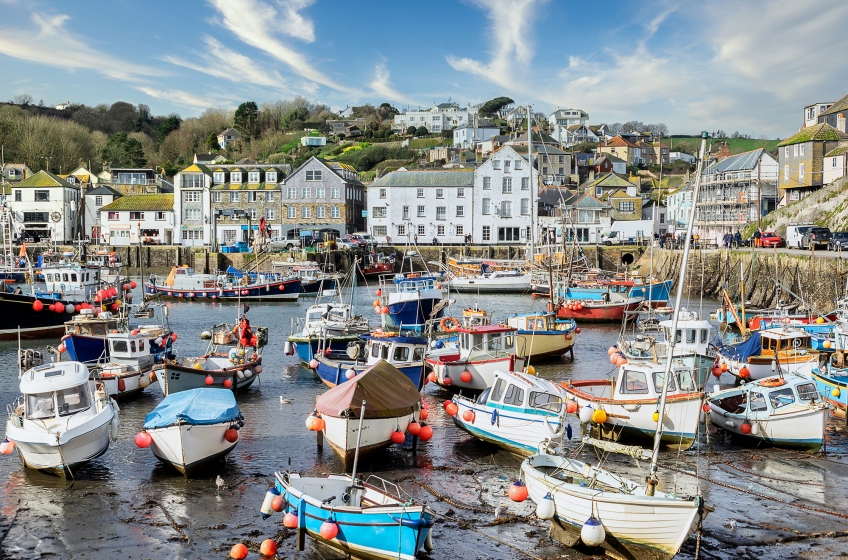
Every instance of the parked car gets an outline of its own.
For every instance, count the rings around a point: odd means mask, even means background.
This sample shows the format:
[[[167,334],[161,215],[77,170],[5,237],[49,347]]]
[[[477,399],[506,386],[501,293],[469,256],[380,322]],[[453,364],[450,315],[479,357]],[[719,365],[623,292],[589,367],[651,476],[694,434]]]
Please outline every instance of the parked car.
[[[848,250],[848,232],[833,232],[831,239],[828,242],[828,250],[837,251],[837,250],[842,251]]]
[[[272,251],[292,250],[292,248],[298,248],[301,246],[300,239],[296,237],[289,237],[280,236],[276,237],[272,237],[269,241],[269,246]]]
[[[356,232],[348,236],[348,237],[360,243],[361,246],[368,248],[373,248],[377,246],[377,242],[371,235],[366,232]]]
[[[762,247],[781,247],[785,245],[782,238],[774,232],[763,232],[760,239],[760,243]]]
[[[832,233],[829,228],[817,227],[811,227],[802,237],[802,247],[806,249],[813,247],[826,247],[831,239],[832,237]]]
[[[337,239],[336,241],[337,247],[341,250],[346,250],[355,249],[359,248],[359,244],[347,239]]]
[[[806,223],[808,224],[791,224],[787,226],[785,241],[787,247],[802,249],[802,239],[803,235],[816,226],[813,224]]]

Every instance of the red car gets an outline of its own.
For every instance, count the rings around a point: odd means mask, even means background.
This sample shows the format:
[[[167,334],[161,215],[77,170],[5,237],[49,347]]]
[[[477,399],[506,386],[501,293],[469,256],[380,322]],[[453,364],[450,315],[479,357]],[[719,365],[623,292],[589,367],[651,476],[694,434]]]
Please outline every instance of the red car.
[[[760,242],[762,247],[783,247],[784,245],[783,240],[776,233],[772,232],[764,232],[761,236]]]

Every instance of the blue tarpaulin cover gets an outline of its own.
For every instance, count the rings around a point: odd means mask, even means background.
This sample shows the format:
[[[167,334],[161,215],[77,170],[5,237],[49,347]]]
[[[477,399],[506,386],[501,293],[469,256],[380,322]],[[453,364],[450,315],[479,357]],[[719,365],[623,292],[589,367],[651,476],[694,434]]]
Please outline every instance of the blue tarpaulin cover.
[[[720,350],[722,355],[738,360],[744,360],[751,356],[761,355],[762,346],[761,337],[759,332],[754,332],[746,341],[736,344],[724,345]]]
[[[196,425],[206,425],[238,420],[241,414],[232,391],[227,389],[199,388],[175,393],[168,396],[152,411],[145,417],[144,429],[152,429],[165,427],[173,425],[179,420]]]

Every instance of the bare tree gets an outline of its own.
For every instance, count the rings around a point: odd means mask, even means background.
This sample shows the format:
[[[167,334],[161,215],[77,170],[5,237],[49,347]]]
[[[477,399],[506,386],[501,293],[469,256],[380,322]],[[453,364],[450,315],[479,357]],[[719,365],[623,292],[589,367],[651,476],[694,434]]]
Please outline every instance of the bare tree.
[[[33,100],[32,95],[28,94],[19,94],[12,99],[13,103],[26,106],[30,104]]]

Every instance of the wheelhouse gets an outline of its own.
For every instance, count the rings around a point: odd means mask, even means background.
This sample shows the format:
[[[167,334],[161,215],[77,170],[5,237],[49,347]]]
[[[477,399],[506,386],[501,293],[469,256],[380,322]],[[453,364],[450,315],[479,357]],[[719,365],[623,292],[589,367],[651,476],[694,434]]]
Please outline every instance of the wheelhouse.
[[[547,380],[541,379],[519,372],[496,371],[494,384],[483,391],[477,400],[478,403],[502,410],[519,410],[526,413],[553,416],[559,416],[563,408],[563,398],[556,386]]]
[[[515,335],[518,329],[513,327],[508,327],[493,325],[487,325],[478,327],[458,328],[458,334],[461,356],[485,354],[494,357],[508,356],[515,353]]]

